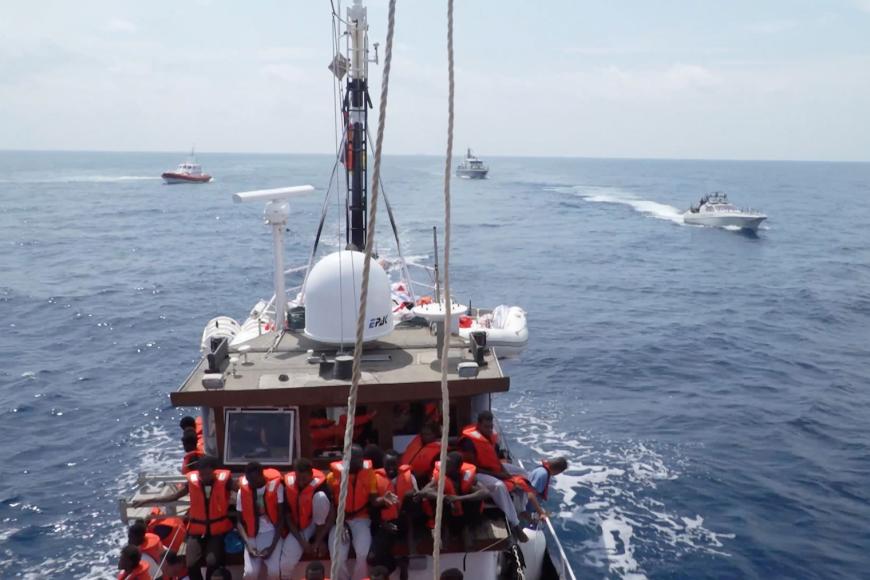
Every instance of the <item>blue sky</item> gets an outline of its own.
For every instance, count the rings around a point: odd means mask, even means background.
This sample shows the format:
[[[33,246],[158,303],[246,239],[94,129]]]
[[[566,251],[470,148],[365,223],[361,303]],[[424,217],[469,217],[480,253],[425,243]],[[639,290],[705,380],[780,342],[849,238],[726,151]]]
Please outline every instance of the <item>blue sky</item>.
[[[586,1],[457,0],[456,5],[457,147],[473,146],[483,155],[553,155],[607,157],[870,160],[870,0]],[[199,151],[330,152],[334,146],[331,76],[325,67],[331,58],[331,19],[327,0],[235,2],[225,1],[56,1],[6,2],[0,22],[0,149],[184,150],[195,142]],[[445,1],[399,0],[396,46],[386,133],[387,153],[442,154],[445,141],[446,100]],[[368,2],[372,41],[384,41],[386,1]],[[378,96],[381,68],[373,67],[372,94]]]

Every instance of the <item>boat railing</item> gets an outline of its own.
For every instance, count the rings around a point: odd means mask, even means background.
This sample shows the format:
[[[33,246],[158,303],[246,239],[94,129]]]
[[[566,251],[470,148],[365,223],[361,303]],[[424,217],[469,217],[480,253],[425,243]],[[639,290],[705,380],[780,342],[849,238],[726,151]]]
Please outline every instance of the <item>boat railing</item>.
[[[187,496],[176,501],[166,502],[161,499],[169,489],[177,489],[187,483],[187,479],[182,475],[176,475],[139,473],[136,480],[135,488],[132,498],[123,497],[118,500],[118,508],[122,520],[126,525],[130,519],[151,519],[179,515],[179,508],[183,508],[182,512],[186,511],[189,506],[189,500]],[[161,507],[161,513],[153,516],[150,512],[151,507]],[[131,510],[140,510],[132,516]]]

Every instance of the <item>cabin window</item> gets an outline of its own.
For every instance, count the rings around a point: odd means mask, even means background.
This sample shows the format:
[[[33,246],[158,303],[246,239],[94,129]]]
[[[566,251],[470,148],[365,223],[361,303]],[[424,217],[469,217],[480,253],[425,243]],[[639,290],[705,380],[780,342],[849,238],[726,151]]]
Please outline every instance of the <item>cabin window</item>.
[[[258,461],[267,465],[290,465],[294,459],[296,426],[296,409],[264,409],[260,410],[235,408],[225,410],[225,451],[224,463],[228,465],[244,465],[251,461]]]
[[[322,458],[342,457],[344,436],[346,424],[346,407],[341,407],[326,407],[312,408],[309,417],[309,428],[311,439],[313,457]],[[370,443],[378,443],[378,434],[373,421],[377,413],[374,408],[359,404],[356,411],[353,443],[364,446]]]

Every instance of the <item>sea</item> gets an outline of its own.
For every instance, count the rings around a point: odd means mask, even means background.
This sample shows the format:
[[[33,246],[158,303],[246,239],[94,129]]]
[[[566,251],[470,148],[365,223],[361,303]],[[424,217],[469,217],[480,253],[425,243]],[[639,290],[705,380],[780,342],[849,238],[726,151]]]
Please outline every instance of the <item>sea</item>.
[[[552,455],[566,455],[571,467],[557,478],[549,509],[578,578],[868,578],[870,564],[870,163],[704,161],[492,157],[489,180],[452,182],[451,282],[456,300],[477,306],[520,305],[528,312],[531,343],[521,359],[505,362],[512,390],[493,399],[494,410],[515,454],[532,463]],[[169,399],[199,357],[200,334],[207,319],[223,314],[242,320],[257,299],[271,297],[271,238],[259,204],[233,204],[232,192],[310,183],[318,191],[293,199],[286,243],[287,265],[304,265],[322,209],[328,214],[320,252],[343,246],[343,195],[328,186],[335,161],[328,155],[201,154],[198,161],[216,178],[208,185],[163,185],[158,175],[184,158],[172,153],[0,152],[0,578],[112,578],[124,535],[117,500],[131,491],[139,472],[175,472],[181,459],[178,419],[189,410],[172,408]],[[383,188],[394,212],[403,256],[411,263],[431,263],[433,225],[443,245],[442,157],[387,156],[384,161]],[[770,217],[756,234],[685,225],[680,214],[703,193],[724,190],[736,205],[758,207]],[[376,238],[380,256],[399,256],[386,215],[379,210]]]

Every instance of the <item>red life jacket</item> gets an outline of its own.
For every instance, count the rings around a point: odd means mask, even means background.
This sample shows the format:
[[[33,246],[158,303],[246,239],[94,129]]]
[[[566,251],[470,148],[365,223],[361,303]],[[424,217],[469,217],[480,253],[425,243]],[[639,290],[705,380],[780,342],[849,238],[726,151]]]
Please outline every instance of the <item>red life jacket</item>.
[[[188,452],[184,455],[182,463],[181,472],[184,476],[196,469],[190,467],[191,463],[197,460],[206,454],[199,448],[198,448],[193,451]]]
[[[423,478],[429,474],[433,468],[434,464],[440,453],[440,443],[436,441],[423,445],[421,437],[417,435],[411,441],[405,450],[399,463],[409,465],[413,473],[418,479]]]
[[[541,464],[544,469],[546,470],[547,476],[545,483],[543,492],[540,494],[543,499],[546,500],[548,499],[548,495],[550,483],[552,476],[549,461],[543,460]]]
[[[205,450],[203,428],[203,420],[201,416],[195,417],[195,429],[197,437],[197,448],[204,454]]]
[[[188,486],[190,498],[190,507],[188,512],[189,522],[188,530],[189,534],[194,536],[219,535],[232,531],[233,525],[228,516],[229,500],[228,485],[231,475],[229,470],[220,469],[214,471],[214,479],[210,495],[206,504],[205,490],[198,471],[194,471],[187,474]]]
[[[460,467],[460,492],[458,493],[452,479],[448,476],[445,477],[444,495],[464,495],[470,493],[476,481],[477,468],[472,464],[463,462]],[[426,500],[423,506],[423,510],[429,517],[427,524],[429,528],[434,528],[435,502],[430,500]],[[463,514],[462,502],[452,502],[451,509],[453,515],[458,516]],[[440,462],[436,462],[432,474],[432,481],[437,481],[440,470]],[[483,511],[483,504],[481,501],[480,510]]]
[[[477,466],[488,471],[497,472],[503,471],[503,467],[497,454],[495,445],[498,441],[497,433],[493,432],[492,437],[488,438],[484,436],[480,433],[475,424],[465,428],[462,432],[462,439],[470,440],[473,444],[475,449]]]
[[[368,517],[369,497],[371,493],[371,478],[375,476],[371,469],[372,464],[370,460],[365,460],[362,469],[351,477],[349,482],[345,510],[346,516],[350,518]],[[342,462],[338,461],[330,464],[332,479],[333,494],[336,502],[338,501],[342,471]]]
[[[285,502],[289,509],[290,519],[297,529],[302,530],[309,526],[313,517],[313,497],[318,488],[325,480],[325,476],[321,471],[314,469],[312,481],[304,489],[300,490],[296,482],[296,476],[295,472],[290,472],[285,475],[283,480],[285,488]]]
[[[259,520],[256,503],[257,490],[253,489],[244,475],[239,480],[239,492],[241,496],[242,513],[241,514],[246,533],[249,538],[254,538],[259,532]],[[277,526],[280,513],[279,511],[278,492],[280,479],[268,479],[265,486],[264,499],[265,514],[272,523]]]
[[[120,571],[117,577],[120,580],[152,580],[147,562],[141,560],[138,565],[130,572]]]
[[[161,561],[163,554],[165,550],[162,544],[159,536],[153,533],[146,532],[143,543],[138,546],[141,553],[147,555],[157,562]]]
[[[177,553],[184,542],[186,538],[186,523],[182,518],[175,516],[165,516],[161,517],[161,509],[154,507],[151,513],[155,518],[148,521],[147,526],[147,531],[158,536],[165,547],[170,550]]]
[[[399,500],[396,505],[389,505],[381,509],[381,519],[384,521],[392,521],[398,519],[399,511],[403,503],[406,496],[414,491],[413,478],[410,465],[401,465],[398,472],[395,483],[389,479],[385,472],[383,476],[386,480],[386,488],[382,493],[379,480],[379,494],[383,497],[388,490],[395,494]]]

